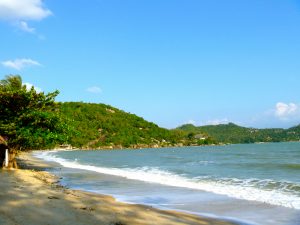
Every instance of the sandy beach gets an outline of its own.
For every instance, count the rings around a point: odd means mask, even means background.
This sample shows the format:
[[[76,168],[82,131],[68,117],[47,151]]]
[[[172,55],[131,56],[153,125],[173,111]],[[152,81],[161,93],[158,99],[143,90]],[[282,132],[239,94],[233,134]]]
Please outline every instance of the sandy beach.
[[[22,154],[20,158],[20,166],[27,169],[9,170],[1,170],[0,183],[1,192],[0,195],[0,224],[12,225],[23,224],[33,224],[37,225],[42,224],[48,225],[63,224],[82,225],[80,224],[127,225],[132,225],[155,224],[168,225],[172,224],[177,225],[189,224],[194,225],[227,225],[235,223],[222,221],[174,211],[159,210],[148,206],[122,203],[117,201],[111,196],[102,195],[75,190],[71,190],[64,187],[59,184],[59,178],[43,170],[50,166],[30,156],[30,154]]]

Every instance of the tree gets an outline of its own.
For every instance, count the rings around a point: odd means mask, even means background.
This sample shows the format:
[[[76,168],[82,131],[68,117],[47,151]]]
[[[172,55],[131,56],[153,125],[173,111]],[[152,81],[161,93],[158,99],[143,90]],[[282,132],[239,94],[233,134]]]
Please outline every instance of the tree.
[[[7,75],[4,79],[0,81],[0,89],[8,91],[11,90],[18,90],[22,89],[22,79],[20,75]]]
[[[6,137],[7,141],[8,147],[12,149],[24,150],[31,149],[40,149],[51,148],[58,144],[64,143],[67,141],[69,128],[60,116],[55,98],[60,93],[56,91],[46,94],[37,92],[33,87],[29,90],[27,90],[26,86],[22,84],[22,80],[20,76],[9,75],[4,78],[0,83],[0,135]]]
[[[187,134],[187,138],[190,140],[192,140],[194,138],[195,134],[196,133],[191,132]]]

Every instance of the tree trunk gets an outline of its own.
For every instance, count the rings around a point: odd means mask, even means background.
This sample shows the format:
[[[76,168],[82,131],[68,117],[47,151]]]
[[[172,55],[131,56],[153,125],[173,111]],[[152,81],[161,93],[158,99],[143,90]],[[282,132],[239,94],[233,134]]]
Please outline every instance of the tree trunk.
[[[11,150],[10,152],[9,150],[8,164],[7,168],[13,168],[18,169],[17,161],[16,160],[17,152],[15,150]]]
[[[3,154],[0,154],[0,169],[1,167],[8,168],[15,168],[17,169],[18,167],[16,159],[17,152],[14,150],[2,149],[1,152]]]
[[[9,159],[8,149],[5,149],[5,161],[4,166],[7,167],[8,167]]]

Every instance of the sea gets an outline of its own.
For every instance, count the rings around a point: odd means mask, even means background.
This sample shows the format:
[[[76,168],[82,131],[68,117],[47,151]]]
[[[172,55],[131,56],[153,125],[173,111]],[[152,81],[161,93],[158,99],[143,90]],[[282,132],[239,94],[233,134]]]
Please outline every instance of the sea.
[[[34,156],[49,162],[53,162],[57,165],[50,170],[61,178],[61,183],[69,188],[110,195],[123,202],[148,205],[153,207],[187,212],[199,215],[237,222],[239,224],[258,225],[300,225],[300,142],[280,143],[242,144],[219,146],[211,146],[125,150],[98,150],[38,151],[34,152]]]

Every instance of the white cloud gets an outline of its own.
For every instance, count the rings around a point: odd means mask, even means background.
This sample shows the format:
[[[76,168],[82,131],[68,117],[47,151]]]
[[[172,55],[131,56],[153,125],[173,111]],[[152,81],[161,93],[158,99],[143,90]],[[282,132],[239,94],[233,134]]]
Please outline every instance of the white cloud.
[[[43,6],[43,0],[0,0],[0,20],[9,21],[19,29],[22,31],[30,33],[35,34],[35,28],[33,28],[29,26],[27,21],[39,21],[53,14],[52,13],[49,9],[48,9]]]
[[[98,94],[102,92],[101,88],[100,88],[96,86],[93,86],[86,89],[86,90],[91,93]]]
[[[246,122],[249,125],[253,127],[266,128],[272,128],[276,127],[287,128],[294,126],[300,123],[300,104],[291,102],[292,103],[278,102],[273,106],[273,107],[265,111],[266,112],[259,113],[254,116]]]
[[[223,119],[215,119],[204,121],[199,122],[199,123],[192,119],[189,120],[183,123],[184,124],[191,124],[195,126],[201,126],[212,125],[227,124],[231,122],[229,119],[225,118]]]
[[[24,20],[40,20],[52,15],[52,12],[44,7],[42,1],[43,0],[0,0],[0,19],[7,20],[15,21]]]
[[[31,90],[32,86],[34,88],[37,93],[41,93],[42,91],[42,89],[33,85],[34,84],[28,83],[27,82],[22,84],[25,85],[27,90],[29,90],[27,91]]]
[[[11,68],[18,70],[20,70],[24,68],[24,67],[35,66],[40,66],[42,65],[38,62],[34,60],[30,59],[24,59],[25,58],[21,59],[9,60],[1,62],[2,65],[6,67]]]
[[[196,121],[191,119],[189,120],[184,124],[191,124],[195,126],[196,126]]]
[[[20,21],[17,25],[17,27],[21,30],[25,32],[32,33],[36,32],[35,31],[35,28],[29,27],[30,26],[26,23],[28,22],[22,21]]]
[[[217,119],[209,120],[203,123],[203,125],[215,125],[224,124],[228,124],[230,121],[226,118],[222,119]]]
[[[294,103],[288,103],[278,102],[275,107],[275,116],[280,119],[283,120],[288,120],[293,119],[299,117],[300,117],[300,105],[298,105]]]

